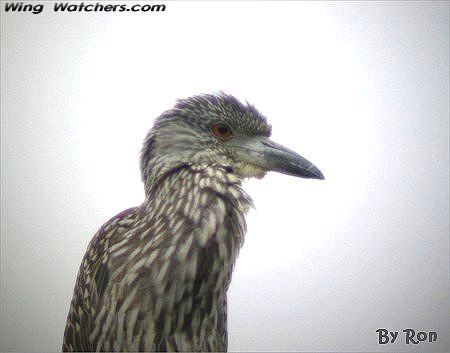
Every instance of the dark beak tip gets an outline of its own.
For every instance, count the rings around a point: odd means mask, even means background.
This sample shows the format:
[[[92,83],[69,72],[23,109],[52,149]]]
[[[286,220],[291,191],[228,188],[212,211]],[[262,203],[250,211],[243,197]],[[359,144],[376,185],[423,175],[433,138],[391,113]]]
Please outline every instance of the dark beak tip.
[[[319,172],[318,170],[317,179],[321,180],[325,180],[325,178],[322,172],[320,170]]]
[[[292,173],[284,173],[287,174],[292,175],[298,177],[308,179],[325,180],[325,178],[322,172],[319,170],[317,169],[304,171],[306,170],[302,169],[303,170]]]
[[[309,170],[308,169],[308,173],[307,177],[309,178],[321,180],[324,180],[325,178],[323,174],[317,167],[313,166],[314,167]]]
[[[303,165],[294,165],[294,169],[289,170],[284,169],[274,170],[279,172],[297,177],[308,179],[324,180],[325,178],[323,174],[318,168],[311,164],[308,164],[310,165],[306,167]]]

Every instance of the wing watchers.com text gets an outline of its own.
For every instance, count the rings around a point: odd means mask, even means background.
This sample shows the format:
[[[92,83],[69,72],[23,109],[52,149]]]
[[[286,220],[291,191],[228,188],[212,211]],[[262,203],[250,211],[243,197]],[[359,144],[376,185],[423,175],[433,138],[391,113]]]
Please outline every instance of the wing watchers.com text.
[[[6,2],[4,6],[5,12],[26,12],[35,14],[39,14],[46,8],[51,6],[54,12],[150,12],[160,12],[165,11],[166,7],[164,4],[118,4],[90,3],[55,2],[52,7],[49,3],[42,4],[34,3],[35,4],[20,2]]]

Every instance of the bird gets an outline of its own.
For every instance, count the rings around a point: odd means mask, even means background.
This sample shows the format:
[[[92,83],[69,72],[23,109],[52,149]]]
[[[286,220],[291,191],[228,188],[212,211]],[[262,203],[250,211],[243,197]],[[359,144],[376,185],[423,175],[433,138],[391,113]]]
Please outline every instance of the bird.
[[[229,94],[221,91],[178,99],[172,108],[160,114],[145,137],[140,157],[140,168],[146,196],[141,205],[123,211],[102,225],[90,242],[79,269],[64,332],[62,351],[227,351],[227,293],[238,253],[243,243],[246,230],[245,214],[253,205],[251,198],[243,189],[242,182],[249,178],[262,178],[269,170],[297,177],[323,180],[324,176],[316,166],[302,156],[270,139],[272,129],[265,116],[247,101],[243,102]]]

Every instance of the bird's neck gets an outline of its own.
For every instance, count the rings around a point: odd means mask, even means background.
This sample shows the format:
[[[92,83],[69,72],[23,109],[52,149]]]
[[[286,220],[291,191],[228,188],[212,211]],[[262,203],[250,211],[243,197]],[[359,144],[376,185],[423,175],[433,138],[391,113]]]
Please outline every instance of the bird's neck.
[[[145,214],[151,215],[153,222],[160,222],[162,227],[166,228],[161,239],[153,239],[153,242],[160,243],[162,248],[172,250],[178,264],[183,268],[182,272],[183,279],[201,286],[203,291],[220,290],[227,289],[230,279],[231,273],[238,251],[242,244],[246,226],[244,216],[253,202],[241,187],[241,180],[227,169],[219,166],[201,165],[181,167],[168,174],[149,190],[146,200],[143,205]]]
[[[158,176],[154,176],[146,192],[146,198],[143,204],[145,209],[153,209],[163,205],[168,206],[173,206],[172,211],[181,212],[187,219],[195,219],[191,213],[203,209],[213,202],[219,199],[227,203],[231,203],[241,213],[246,213],[251,205],[253,206],[252,201],[248,195],[241,187],[242,178],[233,173],[231,169],[218,165],[201,164],[197,165],[182,165],[166,170]],[[187,202],[179,202],[183,200]]]

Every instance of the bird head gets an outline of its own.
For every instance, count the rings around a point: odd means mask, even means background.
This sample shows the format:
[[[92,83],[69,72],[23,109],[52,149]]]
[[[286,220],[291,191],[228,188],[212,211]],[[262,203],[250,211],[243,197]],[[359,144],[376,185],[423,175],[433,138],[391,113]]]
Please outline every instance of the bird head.
[[[217,94],[201,95],[179,100],[173,108],[165,112],[157,118],[153,127],[148,134],[145,140],[141,155],[141,165],[142,177],[147,189],[150,185],[170,171],[188,165],[208,165],[221,167],[234,173],[241,178],[255,177],[261,178],[269,171],[274,171],[289,175],[305,178],[324,179],[323,175],[320,170],[305,158],[293,151],[269,139],[271,132],[271,128],[266,119],[256,108],[249,104],[244,104],[232,96],[221,93]]]

